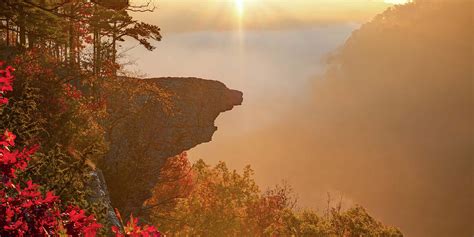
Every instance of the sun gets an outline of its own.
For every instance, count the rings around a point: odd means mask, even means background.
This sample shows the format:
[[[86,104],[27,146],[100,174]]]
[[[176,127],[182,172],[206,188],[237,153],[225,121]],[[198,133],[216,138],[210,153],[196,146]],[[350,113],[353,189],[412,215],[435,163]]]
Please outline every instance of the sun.
[[[384,0],[385,3],[394,4],[399,5],[409,3],[413,1],[411,0]]]
[[[235,1],[235,5],[237,13],[239,17],[243,17],[242,16],[244,13],[244,1],[246,0],[233,0]]]

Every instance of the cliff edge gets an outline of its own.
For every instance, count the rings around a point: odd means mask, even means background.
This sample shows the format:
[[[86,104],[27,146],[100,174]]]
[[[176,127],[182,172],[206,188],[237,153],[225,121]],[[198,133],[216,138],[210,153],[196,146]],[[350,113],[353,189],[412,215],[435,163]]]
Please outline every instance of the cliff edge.
[[[160,169],[166,159],[175,156],[200,144],[211,141],[214,133],[217,129],[214,123],[220,113],[231,110],[234,106],[241,105],[243,100],[242,92],[227,88],[222,82],[197,78],[180,78],[169,77],[165,78],[136,79],[124,78],[125,83],[115,86],[124,87],[128,84],[139,85],[135,91],[125,90],[116,90],[108,96],[110,101],[108,110],[111,115],[106,126],[106,136],[109,143],[109,151],[99,166],[103,173],[109,189],[110,197],[113,206],[119,208],[126,216],[130,213],[139,214],[143,203],[151,196],[151,191],[157,182]]]

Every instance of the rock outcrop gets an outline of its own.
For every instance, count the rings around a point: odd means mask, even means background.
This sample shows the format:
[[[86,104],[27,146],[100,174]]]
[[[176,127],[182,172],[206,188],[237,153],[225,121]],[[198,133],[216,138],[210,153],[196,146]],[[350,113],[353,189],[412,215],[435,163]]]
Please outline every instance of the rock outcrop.
[[[196,78],[155,78],[151,79],[126,79],[138,83],[142,88],[133,94],[114,94],[111,100],[110,108],[112,116],[109,128],[106,132],[110,144],[110,150],[100,165],[109,189],[112,205],[118,208],[126,215],[132,212],[136,215],[140,213],[143,202],[151,196],[151,191],[156,184],[160,168],[166,159],[179,154],[194,147],[199,144],[211,141],[213,135],[217,128],[214,123],[219,114],[241,104],[243,100],[243,96],[241,92],[229,89],[221,82]]]
[[[112,226],[123,226],[115,212],[110,200],[110,196],[108,190],[102,171],[99,169],[95,169],[90,173],[91,179],[90,185],[91,193],[89,198],[93,203],[97,203],[100,205],[102,205],[105,210],[108,223]]]
[[[165,158],[177,155],[202,143],[211,141],[212,137],[217,128],[213,123],[220,113],[231,110],[235,105],[241,105],[243,98],[242,92],[229,89],[221,82],[196,78],[164,78],[146,79],[146,83],[151,83],[155,84],[169,94],[171,100],[170,107],[172,112],[166,115],[160,113],[160,108],[156,108],[154,112],[150,113],[148,119],[153,120],[155,126],[151,132],[161,132],[156,140],[160,145],[157,150],[157,158]],[[161,117],[153,117],[159,115]]]

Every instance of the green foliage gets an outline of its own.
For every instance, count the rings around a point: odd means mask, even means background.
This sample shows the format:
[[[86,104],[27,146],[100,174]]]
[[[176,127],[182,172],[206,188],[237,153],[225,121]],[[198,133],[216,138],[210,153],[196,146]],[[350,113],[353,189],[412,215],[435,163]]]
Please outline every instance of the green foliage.
[[[69,154],[59,145],[57,145],[46,153],[40,153],[36,155],[32,161],[33,166],[29,168],[27,173],[25,173],[28,178],[42,184],[41,188],[44,190],[54,190],[55,195],[60,197],[63,206],[77,206],[92,213],[104,226],[108,226],[108,222],[105,203],[90,200],[94,194],[91,188],[91,173],[93,169],[90,164],[88,156],[94,153],[84,154],[77,153],[73,155]]]
[[[91,191],[89,186],[92,161],[99,160],[104,153],[106,148],[102,131],[95,121],[100,111],[93,111],[89,109],[90,99],[71,92],[70,87],[65,87],[63,82],[69,75],[64,75],[61,65],[52,60],[48,56],[40,55],[34,52],[19,55],[14,61],[16,69],[14,82],[15,90],[9,94],[9,105],[0,111],[0,131],[8,129],[18,135],[17,144],[19,148],[40,144],[40,148],[31,161],[28,171],[22,174],[23,180],[33,180],[46,190],[54,191],[63,200],[69,200],[62,203],[63,206],[76,205],[93,213],[99,218],[101,222],[106,223],[103,204],[91,202],[89,197]],[[78,81],[82,78],[72,78]],[[84,76],[80,74],[76,76]]]
[[[15,89],[10,100],[10,106],[6,106],[0,110],[0,115],[2,119],[0,121],[0,128],[8,128],[16,134],[18,134],[17,143],[26,146],[34,145],[35,141],[38,137],[42,130],[42,125],[44,125],[44,121],[38,118],[39,109],[37,103],[39,100],[39,89],[31,87],[28,82],[26,82],[19,80],[15,80]]]

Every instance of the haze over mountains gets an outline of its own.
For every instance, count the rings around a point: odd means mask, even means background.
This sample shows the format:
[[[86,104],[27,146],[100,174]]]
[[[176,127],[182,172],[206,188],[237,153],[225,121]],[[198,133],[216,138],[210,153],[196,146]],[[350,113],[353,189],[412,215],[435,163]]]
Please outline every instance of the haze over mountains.
[[[223,115],[217,123],[219,130],[211,143],[202,145],[191,151],[191,158],[202,158],[212,163],[222,159],[235,169],[250,163],[255,170],[259,183],[268,186],[285,179],[294,187],[303,205],[323,209],[327,192],[332,192],[336,199],[342,194],[345,205],[360,203],[384,222],[400,227],[407,236],[469,236],[473,234],[471,222],[474,218],[472,204],[473,110],[472,79],[473,48],[472,2],[460,0],[456,1],[422,1],[388,10],[354,32],[346,43],[343,42],[358,25],[345,23],[306,27],[298,29],[256,30],[246,33],[244,44],[240,44],[235,32],[200,32],[175,34],[165,38],[163,44],[167,46],[151,55],[155,61],[148,60],[146,54],[137,63],[143,71],[153,76],[197,76],[225,81],[228,86],[244,91],[244,106]],[[320,60],[328,58],[328,71],[323,75],[324,64]],[[323,56],[331,51],[335,52],[329,57]],[[132,52],[141,56],[141,52]]]
[[[330,180],[337,189],[366,206],[385,221],[399,225],[407,236],[472,236],[473,203],[472,175],[474,110],[472,65],[473,61],[472,1],[426,1],[389,10],[353,33],[342,49],[336,53],[330,62],[331,66],[323,80],[316,80],[312,110],[308,113],[306,109],[291,121],[301,121],[300,118],[309,117],[303,127],[311,131],[308,137],[315,164],[323,169],[325,174],[312,176],[310,180]]]

